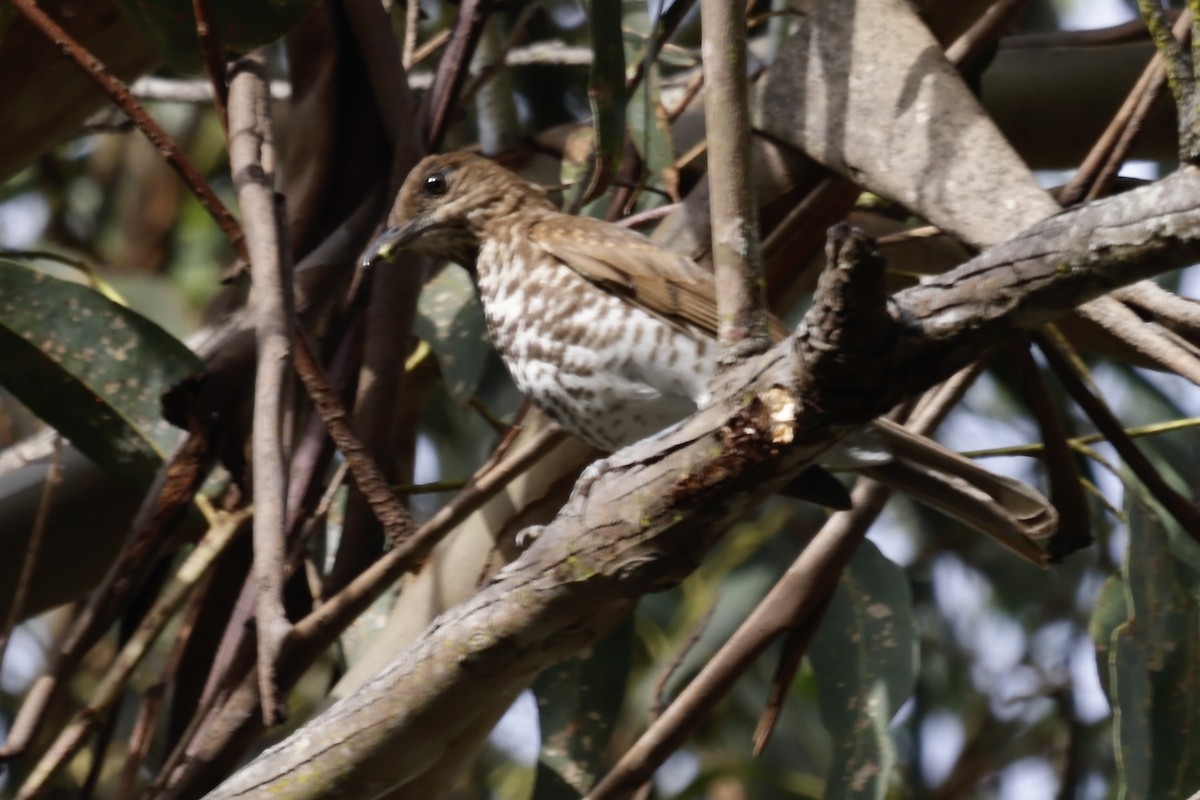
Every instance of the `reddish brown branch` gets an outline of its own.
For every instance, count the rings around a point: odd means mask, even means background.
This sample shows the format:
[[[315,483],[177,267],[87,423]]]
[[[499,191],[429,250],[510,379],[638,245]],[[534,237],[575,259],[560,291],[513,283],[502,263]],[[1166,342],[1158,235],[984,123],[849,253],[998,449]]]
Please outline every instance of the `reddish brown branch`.
[[[222,46],[214,26],[210,0],[192,0],[193,13],[196,21],[196,29],[200,51],[206,72],[213,88],[213,99],[224,129],[228,133],[228,87]]]
[[[354,482],[375,514],[391,541],[396,542],[405,539],[415,528],[408,511],[391,490],[387,479],[371,457],[367,449],[351,429],[346,412],[334,389],[324,375],[302,328],[298,324],[294,326],[293,363],[316,409],[325,423],[334,442],[346,459]]]
[[[422,111],[422,127],[426,148],[430,153],[437,150],[451,123],[463,85],[468,75],[471,61],[492,6],[491,0],[464,0],[460,7],[458,18]]]
[[[55,21],[37,6],[35,0],[12,0],[12,5],[24,15],[28,21],[52,42],[118,106],[124,111],[166,161],[177,173],[221,229],[240,258],[246,259],[244,237],[240,225],[216,195],[212,188],[196,169],[179,146],[148,114],[126,85],[107,69],[105,65]]]

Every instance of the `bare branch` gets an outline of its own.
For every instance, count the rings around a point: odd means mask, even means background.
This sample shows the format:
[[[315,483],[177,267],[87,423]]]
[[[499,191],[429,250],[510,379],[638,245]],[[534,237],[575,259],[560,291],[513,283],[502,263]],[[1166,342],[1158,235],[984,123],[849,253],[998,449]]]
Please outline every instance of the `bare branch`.
[[[453,119],[453,113],[464,82],[469,72],[469,65],[486,20],[492,9],[492,0],[467,0],[459,7],[459,16],[422,110],[422,125],[426,149],[432,152],[438,149]]]
[[[701,9],[703,43],[702,48],[707,95],[705,116],[708,156],[713,257],[718,307],[718,338],[723,351],[722,362],[727,364],[768,349],[770,342],[765,297],[765,284],[758,228],[758,214],[751,182],[750,124],[748,107],[745,3],[728,0],[703,0]]]
[[[280,217],[275,192],[276,157],[266,75],[267,59],[262,50],[237,61],[230,86],[229,111],[231,170],[245,226],[254,296],[257,352],[251,458],[254,478],[254,572],[257,585],[256,622],[259,672],[264,719],[269,726],[279,723],[286,714],[286,705],[274,678],[281,643],[290,629],[283,604],[284,542],[288,485],[287,464],[290,382],[288,369],[291,358],[291,322],[293,309],[291,269],[281,239],[285,224]]]

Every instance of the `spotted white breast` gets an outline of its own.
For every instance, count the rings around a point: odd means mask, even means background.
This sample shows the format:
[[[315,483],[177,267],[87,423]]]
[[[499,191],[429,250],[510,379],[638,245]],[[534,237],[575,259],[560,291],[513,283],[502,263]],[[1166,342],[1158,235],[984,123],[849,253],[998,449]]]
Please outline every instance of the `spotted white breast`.
[[[716,368],[716,344],[704,334],[672,325],[598,287],[542,249],[523,244],[523,236],[484,239],[477,261],[477,282],[490,335],[519,389],[565,428],[597,448],[612,451],[657,432],[683,418],[709,400],[708,383]]]

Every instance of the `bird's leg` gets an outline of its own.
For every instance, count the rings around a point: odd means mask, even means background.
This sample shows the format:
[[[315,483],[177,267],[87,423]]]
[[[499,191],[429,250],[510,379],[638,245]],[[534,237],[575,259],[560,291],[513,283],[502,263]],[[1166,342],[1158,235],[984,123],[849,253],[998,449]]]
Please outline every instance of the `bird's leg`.
[[[579,502],[585,504],[594,483],[605,474],[611,470],[607,459],[599,459],[585,468],[573,488],[569,503]]]
[[[587,498],[594,483],[611,470],[607,459],[601,459],[594,462],[585,468],[577,480],[567,503],[568,507],[579,503],[580,513],[586,508]],[[541,532],[541,526],[532,526],[521,531],[516,535],[515,542],[516,546],[522,550],[528,548],[535,540]]]

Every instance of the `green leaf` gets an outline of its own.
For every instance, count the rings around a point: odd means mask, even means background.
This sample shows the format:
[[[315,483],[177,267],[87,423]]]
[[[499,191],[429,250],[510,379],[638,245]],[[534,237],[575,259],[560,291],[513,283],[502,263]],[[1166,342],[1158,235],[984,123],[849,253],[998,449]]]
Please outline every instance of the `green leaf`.
[[[621,26],[621,4],[607,0],[589,0],[588,5],[590,39],[594,56],[589,75],[588,94],[593,120],[595,155],[587,181],[581,181],[573,185],[567,204],[567,208],[576,208],[595,198],[606,189],[618,170],[624,146],[626,98],[624,42]]]
[[[0,258],[0,383],[99,465],[139,479],[147,477],[179,440],[180,432],[160,418],[159,397],[169,387],[203,366],[187,347],[146,318],[84,286],[59,279]]]
[[[456,402],[465,403],[474,395],[481,379],[490,348],[486,333],[486,323],[471,280],[466,271],[458,267],[448,265],[426,285],[419,299],[415,333],[430,345],[437,357],[447,391]]]
[[[627,623],[598,643],[587,656],[572,658],[543,672],[534,683],[533,690],[538,701],[541,744],[533,800],[564,800],[582,797],[597,780],[614,723],[621,709],[630,666],[633,624]]]
[[[888,730],[890,720],[912,692],[917,672],[918,642],[908,581],[904,571],[881,554],[870,541],[864,541],[841,579],[808,654],[815,678],[820,711],[833,743],[833,760],[824,797],[828,798],[885,798],[896,758],[895,746]]]
[[[1121,576],[1110,578],[1091,623],[1102,673],[1107,673],[1106,687],[1113,710],[1113,731],[1120,797],[1130,799],[1189,796],[1200,784],[1200,605],[1197,601],[1196,575],[1172,555],[1168,530],[1174,524],[1135,490],[1129,493],[1129,545]],[[1125,619],[1114,626],[1112,622],[1123,603]],[[1123,595],[1120,603],[1112,596],[1118,587]],[[1107,648],[1101,644],[1107,632]]]
[[[643,2],[625,2],[622,23],[625,34],[625,60],[631,64],[647,61],[643,69],[643,77],[629,98],[626,116],[629,138],[642,160],[648,176],[647,186],[656,190],[641,192],[634,210],[643,211],[660,206],[669,200],[678,199],[678,175],[674,166],[675,154],[674,135],[661,103],[660,88],[661,79],[660,70],[663,54],[659,48],[651,52],[651,48],[659,31],[660,17],[651,18],[648,5]]]
[[[678,174],[674,164],[675,156],[673,135],[659,96],[659,71],[657,65],[650,65],[643,80],[630,99],[627,117],[630,137],[645,166],[649,176],[648,187],[657,191],[643,191],[636,206],[636,210],[643,211],[663,205],[670,199],[678,196]]]

